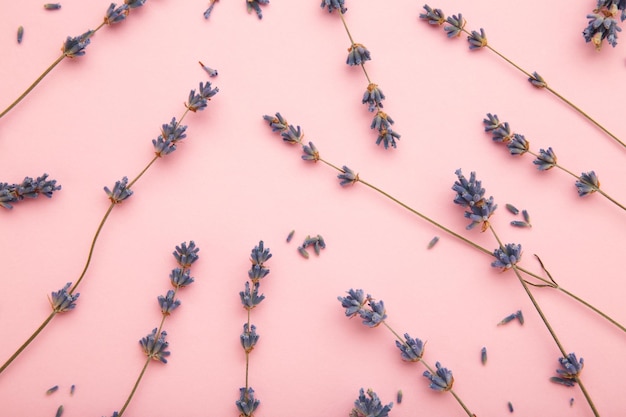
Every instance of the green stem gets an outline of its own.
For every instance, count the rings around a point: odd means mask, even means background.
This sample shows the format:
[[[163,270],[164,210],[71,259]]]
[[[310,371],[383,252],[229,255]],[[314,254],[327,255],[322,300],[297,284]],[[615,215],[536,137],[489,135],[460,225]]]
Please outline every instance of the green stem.
[[[44,78],[49,72],[53,69],[66,57],[65,54],[63,54],[57,58],[37,79],[12,103],[0,114],[0,119],[5,115],[13,108],[33,90]]]
[[[457,394],[451,389],[447,391],[450,392],[459,404],[464,410],[468,415],[470,417],[475,417],[475,414],[472,413]],[[399,342],[408,347],[410,347],[406,343],[394,329],[390,326],[389,326],[387,322],[383,320],[382,322],[388,330],[390,330],[395,337],[399,340]],[[436,371],[427,363],[421,358],[419,360],[428,370],[432,374],[436,374]]]
[[[150,363],[152,359],[148,357],[130,393],[124,404],[118,413],[118,417],[121,417],[131,401],[144,375],[148,366]],[[157,336],[158,338],[158,333]]]
[[[19,356],[22,352],[39,334],[56,315],[57,313],[56,311],[52,311],[48,317],[44,321],[33,333],[14,353],[0,368],[0,374]]]

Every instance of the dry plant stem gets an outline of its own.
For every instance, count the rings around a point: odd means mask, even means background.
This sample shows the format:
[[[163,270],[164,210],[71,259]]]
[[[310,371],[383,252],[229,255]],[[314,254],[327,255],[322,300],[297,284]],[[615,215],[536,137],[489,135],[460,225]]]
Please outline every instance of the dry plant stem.
[[[552,337],[563,357],[567,358],[568,355],[549,322],[524,279],[522,278],[520,272],[514,264],[512,268],[514,272],[524,289],[547,329]],[[595,406],[589,394],[585,388],[581,383],[582,381],[580,377],[576,377],[576,381],[578,384],[595,416],[599,417],[600,415]],[[504,246],[497,234],[491,225],[488,226],[490,230],[497,241],[501,249],[504,250]]]
[[[47,75],[53,69],[67,56],[63,54],[55,60],[26,90],[12,103],[0,114],[0,119],[5,115],[12,109],[30,93]],[[92,37],[105,23],[101,23],[93,32]]]
[[[626,143],[622,142],[618,137],[609,131],[603,126],[580,108],[547,85],[544,88],[569,106],[593,124],[623,147],[626,148]],[[490,50],[529,78],[534,78],[533,75],[526,71],[511,60],[488,44],[484,46],[484,47]],[[471,36],[470,32],[464,28],[461,30],[469,36]]]
[[[90,246],[87,259],[83,269],[78,279],[68,292],[69,294],[73,294],[82,280],[85,276],[90,264],[97,240],[103,227],[116,204],[112,202],[109,206],[99,225],[93,238]],[[0,374],[6,369],[55,317],[56,313],[53,311],[35,331],[0,368]],[[159,157],[155,156],[130,183],[126,188],[130,189],[133,184],[146,172]],[[189,110],[187,109],[180,118],[178,124],[179,126]]]
[[[249,386],[249,353],[247,350],[245,353],[246,358],[245,377],[245,394],[247,398],[247,394]],[[250,329],[251,320],[250,319],[250,309],[248,309],[247,312],[247,317],[248,329]]]
[[[447,391],[453,396],[459,404],[462,407],[469,417],[475,417],[475,413],[474,415],[463,402],[457,394],[451,389]],[[383,320],[382,322],[385,326],[396,338],[399,342],[408,347],[406,343],[394,329],[388,325],[386,321]],[[420,357],[419,363],[420,361],[428,370],[432,374],[436,374],[436,371],[427,363]]]
[[[426,221],[445,232],[478,250],[493,257],[493,252],[477,244],[428,217],[377,187],[359,178],[358,181],[359,182],[389,199]],[[522,267],[515,267],[520,271],[546,284],[545,286],[559,290],[590,309],[609,321],[621,330],[626,333],[626,327],[621,324],[603,312],[577,296],[561,287],[557,284],[542,277]],[[320,157],[319,161],[336,170],[343,173],[344,171],[340,168],[325,160]],[[524,282],[531,285],[534,285],[525,280]]]
[[[129,395],[124,404],[118,413],[118,417],[121,417],[131,401],[144,375],[148,366],[152,359],[149,355]],[[161,336],[162,328],[164,323],[167,315],[164,314],[162,318],[155,337],[156,341]],[[179,288],[177,286],[174,291],[174,299],[176,299],[176,294]]]

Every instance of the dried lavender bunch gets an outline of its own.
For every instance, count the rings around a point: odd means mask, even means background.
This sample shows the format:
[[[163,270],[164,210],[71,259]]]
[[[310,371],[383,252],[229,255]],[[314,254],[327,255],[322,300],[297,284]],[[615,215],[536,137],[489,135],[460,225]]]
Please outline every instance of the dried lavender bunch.
[[[369,50],[362,44],[355,42],[348,28],[346,20],[344,16],[347,10],[344,4],[344,0],[323,0],[320,7],[328,9],[329,14],[336,10],[339,15],[350,41],[350,45],[346,62],[349,66],[360,66],[367,80],[368,84],[362,98],[362,104],[367,104],[369,111],[375,113],[369,128],[376,130],[378,134],[376,144],[379,145],[382,143],[385,149],[397,147],[396,140],[400,139],[401,135],[391,128],[395,121],[388,114],[382,111],[383,105],[382,101],[386,98],[384,94],[377,84],[373,83],[370,78],[365,67],[365,62],[371,60],[371,55]]]
[[[597,0],[596,8],[592,12],[586,16],[589,20],[588,25],[582,32],[584,38],[587,43],[591,42],[597,51],[600,51],[604,40],[614,47],[617,45],[618,32],[622,32],[617,20],[618,14],[623,22],[626,18],[626,0]]]
[[[180,246],[176,246],[173,254],[178,265],[170,274],[170,282],[174,290],[168,290],[166,295],[157,297],[162,317],[159,326],[154,328],[151,333],[139,340],[139,344],[147,357],[143,367],[128,397],[120,410],[113,413],[113,417],[121,417],[124,413],[131,401],[142,379],[149,364],[153,361],[157,361],[165,364],[170,353],[167,349],[170,343],[165,340],[167,335],[163,328],[166,318],[170,316],[173,311],[181,305],[181,301],[176,298],[179,290],[192,284],[195,280],[190,275],[190,267],[199,257],[197,254],[199,249],[193,240],[188,243],[184,241]]]
[[[112,189],[105,186],[104,190],[110,201],[109,205],[97,228],[89,248],[87,259],[81,273],[75,283],[67,292],[70,297],[76,290],[88,271],[95,246],[101,231],[115,206],[128,199],[133,193],[131,188],[157,160],[175,151],[178,143],[186,137],[186,127],[180,124],[189,112],[201,111],[207,107],[208,101],[219,91],[218,87],[213,88],[210,82],[199,82],[199,93],[192,89],[189,94],[189,102],[185,104],[186,109],[178,121],[174,118],[168,123],[162,125],[160,135],[152,141],[155,155],[133,180],[129,182],[127,177],[123,177],[122,180],[116,182]],[[33,333],[0,368],[0,374],[7,368],[53,319],[58,312],[53,311]]]
[[[425,4],[424,8],[425,12],[420,14],[418,17],[433,26],[442,26],[447,34],[448,38],[455,38],[460,37],[461,33],[466,34],[470,50],[477,50],[486,49],[491,51],[521,72],[527,77],[532,86],[539,89],[543,89],[551,93],[588,120],[623,147],[626,148],[626,144],[593,118],[581,109],[548,85],[548,83],[536,72],[531,73],[525,70],[503,54],[492,47],[489,43],[484,28],[479,31],[469,31],[465,29],[466,21],[462,14],[454,15],[446,18],[441,9],[434,9]]]
[[[404,340],[386,321],[387,316],[383,301],[376,301],[370,294],[366,294],[362,289],[349,289],[345,297],[339,296],[337,297],[342,306],[345,310],[346,317],[351,318],[358,316],[362,319],[362,323],[367,327],[373,328],[383,324],[396,338],[395,343],[401,353],[402,360],[409,362],[421,362],[427,369],[423,374],[429,381],[430,388],[439,392],[450,392],[469,417],[475,416],[453,390],[454,379],[451,371],[446,368],[442,367],[440,363],[436,361],[436,369],[432,368],[423,358],[424,352],[424,342],[417,338],[413,338],[407,333],[404,334]]]
[[[340,181],[340,185],[344,186],[355,185],[359,183],[367,187],[411,212],[423,220],[488,256],[495,258],[493,251],[479,245],[415,209],[376,186],[366,181],[357,173],[346,166],[340,167],[328,161],[321,157],[319,151],[311,141],[308,145],[303,142],[304,135],[300,127],[294,127],[278,112],[274,116],[267,115],[263,117],[269,124],[273,132],[280,134],[284,143],[291,145],[299,145],[303,152],[301,157],[304,161],[316,163],[320,162],[340,173],[336,176]],[[549,278],[549,280],[520,266],[516,266],[519,271],[538,281],[538,283],[526,282],[530,285],[555,289],[575,300],[599,315],[621,330],[626,333],[626,327],[593,305],[559,285],[554,280],[539,258],[537,258],[542,270]]]
[[[538,153],[531,150],[529,141],[522,135],[511,131],[508,122],[501,122],[496,114],[488,113],[483,121],[485,132],[491,133],[494,142],[505,144],[509,150],[510,154],[514,156],[520,156],[527,153],[535,157],[533,161],[539,171],[547,171],[555,167],[575,178],[575,186],[580,197],[584,197],[597,192],[622,209],[626,211],[626,206],[620,203],[605,192],[600,189],[600,183],[595,171],[584,172],[580,175],[577,175],[570,170],[557,163],[557,158],[552,148],[540,149]]]
[[[56,191],[61,190],[61,186],[56,184],[57,180],[48,180],[48,174],[44,173],[43,175],[34,179],[30,177],[25,177],[23,181],[19,184],[10,184],[0,182],[0,207],[8,209],[12,209],[14,204],[27,198],[30,199],[36,198],[41,195],[51,198],[55,190]]]
[[[460,168],[455,173],[457,177],[452,189],[456,194],[453,202],[465,208],[465,217],[469,217],[473,221],[468,228],[472,228],[476,224],[482,225],[482,231],[490,230],[498,244],[493,254],[496,259],[490,265],[503,271],[512,270],[516,276],[557,346],[563,357],[567,357],[566,352],[550,323],[531,291],[527,282],[522,277],[517,265],[522,256],[522,248],[521,244],[511,243],[503,244],[494,228],[489,222],[489,218],[498,206],[493,203],[493,197],[485,197],[485,190],[482,186],[481,181],[477,180],[475,172],[471,172],[469,180],[463,175]],[[600,416],[588,392],[577,375],[576,380],[591,409],[595,416]],[[489,210],[484,209],[489,206]]]
[[[66,58],[73,59],[85,55],[85,50],[91,41],[91,37],[103,27],[119,23],[125,20],[133,9],[143,6],[146,0],[124,0],[124,4],[118,6],[114,3],[111,3],[105,12],[103,20],[94,30],[88,30],[84,33],[78,36],[72,37],[68,36],[61,49],[62,53],[27,89],[4,110],[0,114],[0,119],[4,116],[34,89],[46,76],[51,71],[62,61]]]
[[[265,262],[270,259],[272,255],[269,248],[264,247],[264,242],[260,241],[258,245],[253,248],[251,252],[250,260],[252,264],[248,272],[248,276],[250,281],[245,283],[244,291],[239,292],[241,302],[244,308],[247,312],[247,321],[243,326],[243,331],[240,337],[241,346],[244,350],[246,363],[245,386],[240,388],[240,394],[239,399],[234,402],[241,416],[252,417],[260,402],[254,395],[254,390],[249,384],[249,355],[256,345],[260,336],[256,332],[256,326],[251,323],[251,311],[263,301],[265,297],[263,294],[259,294],[260,281],[269,274],[270,270],[265,266]]]

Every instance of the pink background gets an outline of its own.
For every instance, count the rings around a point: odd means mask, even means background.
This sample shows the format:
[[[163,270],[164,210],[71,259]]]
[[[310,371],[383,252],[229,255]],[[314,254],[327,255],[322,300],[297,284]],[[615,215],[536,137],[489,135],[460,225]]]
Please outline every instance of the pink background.
[[[176,266],[170,252],[183,241],[196,240],[201,257],[191,270],[197,282],[179,293],[182,305],[165,323],[172,354],[167,365],[152,363],[125,416],[238,416],[234,403],[244,382],[244,355],[238,340],[246,316],[237,296],[247,278],[249,250],[262,239],[274,254],[261,288],[267,298],[251,316],[261,338],[251,355],[250,382],[261,402],[256,416],[347,415],[361,387],[374,389],[386,404],[402,389],[405,401],[392,409],[391,416],[465,416],[452,397],[429,390],[421,365],[402,363],[392,335],[384,328],[369,329],[345,317],[336,297],[350,288],[361,288],[386,303],[389,325],[427,341],[425,358],[432,366],[437,360],[454,372],[456,392],[478,416],[507,415],[507,401],[513,402],[516,416],[592,416],[580,390],[550,383],[560,354],[513,274],[491,269],[489,258],[446,235],[360,184],[343,190],[329,167],[301,162],[299,151],[271,133],[261,116],[279,111],[294,125],[300,125],[327,160],[359,172],[361,177],[490,249],[497,247],[492,237],[477,230],[466,232],[462,209],[452,203],[455,168],[476,172],[500,207],[492,219],[504,242],[521,242],[525,252],[521,265],[540,273],[532,254],[538,253],[559,283],[624,323],[624,258],[626,214],[599,195],[579,199],[572,178],[559,171],[538,172],[528,156],[515,159],[483,132],[482,120],[489,111],[526,136],[535,151],[552,145],[562,164],[577,173],[595,169],[606,192],[626,202],[624,149],[548,93],[532,88],[521,74],[487,50],[469,52],[465,38],[448,40],[443,32],[418,19],[423,3],[409,1],[348,0],[346,18],[353,36],[373,53],[366,70],[387,96],[384,106],[402,137],[395,151],[377,147],[369,124],[372,116],[359,101],[367,84],[360,69],[345,65],[349,42],[338,15],[321,10],[318,1],[271,0],[262,21],[246,13],[244,0],[218,2],[208,22],[202,16],[208,1],[150,0],[121,24],[99,30],[83,58],[63,61],[25,100],[0,121],[0,180],[11,183],[46,172],[64,187],[52,198],[21,202],[12,211],[0,210],[3,296],[0,305],[0,362],[6,360],[50,312],[46,295],[79,277],[93,234],[109,203],[102,189],[124,176],[134,177],[153,156],[151,140],[157,136],[161,125],[182,114],[189,90],[207,78],[197,60],[220,70],[212,82],[221,89],[206,111],[187,116],[188,136],[176,152],[157,162],[133,188],[135,195],[114,209],[100,237],[75,310],[58,317],[0,377],[0,413],[4,416],[52,416],[62,403],[65,417],[109,415],[122,406],[145,360],[137,342],[161,320],[156,297],[169,289],[168,273]],[[430,5],[450,14],[463,12],[470,30],[485,27],[490,44],[530,71],[537,71],[555,88],[624,139],[624,44],[597,52],[580,36],[595,1],[465,1],[441,0]],[[61,11],[44,11],[41,2],[4,2],[0,19],[0,107],[4,108],[57,57],[66,35],[76,36],[98,24],[109,3],[63,0]],[[534,291],[565,347],[585,359],[583,379],[602,416],[623,415],[626,335],[587,309],[551,289]],[[319,257],[301,258],[295,249],[308,234],[323,234],[328,246]],[[533,229],[513,229],[505,202],[530,211]],[[527,324],[496,325],[502,318],[521,308]],[[17,26],[26,28],[22,45],[15,43]],[[480,347],[489,349],[487,366],[480,365]],[[442,238],[432,250],[425,248],[435,234]],[[53,384],[61,386],[57,394],[44,395]],[[291,244],[284,241],[291,229],[297,230]]]

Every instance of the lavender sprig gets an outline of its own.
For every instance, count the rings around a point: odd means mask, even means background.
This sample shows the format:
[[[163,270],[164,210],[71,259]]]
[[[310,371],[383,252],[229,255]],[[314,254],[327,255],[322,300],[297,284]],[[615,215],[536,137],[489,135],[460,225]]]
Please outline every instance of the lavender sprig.
[[[181,301],[176,298],[178,291],[184,287],[170,280],[173,290],[169,290],[165,296],[157,296],[161,317],[159,326],[154,328],[149,334],[139,340],[140,346],[146,356],[146,360],[138,376],[132,389],[125,402],[119,411],[114,413],[114,417],[121,417],[129,405],[142,379],[149,364],[153,361],[161,362],[165,365],[170,354],[168,350],[169,344],[166,340],[167,333],[163,329],[165,321],[177,307],[181,305]],[[172,272],[182,270],[184,274],[189,275],[191,265],[199,258],[197,254],[199,250],[196,246],[193,240],[188,243],[184,242],[175,248],[173,255],[178,265]]]
[[[339,15],[350,42],[346,64],[350,66],[360,66],[366,79],[368,84],[365,91],[362,96],[362,104],[367,104],[369,112],[376,113],[369,128],[377,131],[378,136],[376,140],[377,145],[383,144],[384,149],[394,148],[398,147],[396,141],[400,139],[401,135],[392,129],[393,120],[382,111],[383,105],[382,101],[386,98],[383,92],[376,83],[372,82],[365,67],[365,63],[371,60],[371,53],[363,44],[355,42],[349,29],[344,15],[347,10],[344,4],[344,0],[322,0],[321,7],[327,9],[329,13],[336,11]],[[381,119],[384,119],[384,123],[381,123]]]
[[[46,76],[50,72],[62,61],[66,58],[74,58],[82,56],[86,54],[86,47],[91,43],[91,37],[103,27],[112,25],[120,22],[126,19],[132,9],[142,6],[146,0],[125,0],[123,5],[119,6],[112,2],[105,12],[103,20],[94,30],[88,30],[82,34],[74,37],[68,36],[61,49],[62,53],[27,89],[4,110],[0,114],[0,119],[12,109],[32,91]]]
[[[247,274],[250,281],[245,283],[244,291],[239,292],[241,302],[244,308],[247,312],[247,321],[243,326],[243,331],[240,336],[240,342],[245,354],[246,369],[245,378],[245,386],[240,388],[240,398],[234,402],[241,416],[252,417],[254,412],[261,402],[254,397],[254,391],[249,384],[249,356],[256,345],[260,337],[256,332],[256,326],[251,323],[251,311],[261,303],[265,298],[264,294],[259,295],[258,292],[260,286],[261,280],[267,276],[270,271],[264,264],[272,257],[270,249],[264,246],[264,242],[260,241],[258,245],[253,248],[250,255],[251,267]],[[250,285],[252,282],[252,289]]]
[[[424,351],[424,343],[419,339],[414,339],[407,333],[404,334],[404,340],[386,321],[387,316],[384,309],[384,305],[383,301],[375,301],[369,294],[365,297],[365,292],[361,289],[351,289],[347,291],[347,296],[338,296],[337,298],[345,310],[345,315],[350,318],[359,315],[363,320],[363,324],[367,327],[376,327],[382,323],[396,338],[395,344],[400,351],[402,360],[409,362],[419,362],[423,363],[427,370],[422,375],[430,380],[430,388],[439,392],[450,392],[469,417],[475,416],[468,408],[456,393],[452,390],[454,379],[451,371],[442,367],[438,361],[435,370],[423,359]],[[375,414],[364,414],[367,415],[377,415]]]
[[[552,148],[541,149],[537,152],[531,151],[529,142],[523,135],[512,132],[508,122],[501,122],[496,114],[487,113],[486,117],[483,121],[485,132],[491,133],[493,141],[499,143],[506,145],[511,155],[516,156],[521,156],[527,153],[535,157],[533,164],[541,171],[547,171],[555,167],[575,178],[575,186],[579,196],[584,197],[597,192],[622,209],[626,211],[626,207],[608,194],[600,189],[600,183],[595,171],[584,172],[580,175],[577,175],[572,171],[557,162],[557,156]]]
[[[617,21],[618,14],[621,21],[626,20],[626,2],[623,0],[597,0],[596,8],[591,13],[586,16],[589,20],[588,25],[582,32],[584,38],[587,43],[591,42],[597,51],[601,51],[604,39],[614,48],[617,44],[618,33],[622,30]]]
[[[494,258],[494,251],[481,246],[413,208],[400,200],[362,178],[354,171],[345,166],[341,167],[332,163],[321,157],[320,153],[316,147],[317,157],[310,159],[302,158],[307,162],[322,163],[338,172],[337,178],[345,185],[360,183],[404,208],[425,221],[484,254]],[[536,280],[540,283],[526,282],[530,285],[555,289],[585,306],[599,315],[621,330],[626,333],[626,327],[593,305],[559,285],[553,279],[539,258],[537,257],[543,272],[547,274],[549,279],[528,270],[517,264],[517,270]],[[299,145],[302,149],[306,146],[302,139],[304,135],[298,127],[299,135],[291,140],[285,140],[286,132],[297,129],[288,123],[286,119],[279,113],[274,116],[264,115],[264,120],[268,122],[273,132],[278,134],[282,137],[284,142],[290,145]]]
[[[0,207],[8,209],[12,209],[14,204],[27,198],[30,199],[37,198],[40,194],[50,198],[53,196],[54,191],[61,190],[61,186],[57,184],[57,180],[48,180],[48,174],[44,173],[43,175],[34,179],[30,177],[25,177],[21,184],[10,184],[0,182]]]
[[[443,26],[449,38],[457,38],[462,33],[466,34],[470,50],[479,50],[486,49],[491,51],[511,65],[526,76],[528,80],[534,87],[548,91],[604,132],[625,149],[626,144],[593,118],[581,109],[548,85],[548,83],[536,72],[531,73],[525,70],[503,54],[491,46],[487,39],[487,36],[484,29],[480,27],[480,32],[476,31],[470,31],[465,28],[466,21],[460,14],[445,18],[445,16],[441,9],[433,9],[429,6],[425,4],[424,9],[427,13],[421,13],[418,17],[433,26]]]
[[[109,198],[110,203],[97,228],[89,248],[88,255],[81,273],[75,283],[67,292],[70,296],[74,293],[85,276],[89,268],[91,261],[99,235],[114,207],[132,195],[132,187],[158,159],[174,151],[170,146],[170,152],[155,152],[155,155],[149,163],[138,173],[130,183],[126,177],[116,183],[112,190],[104,187],[105,192]],[[0,367],[0,375],[8,367],[54,318],[57,312],[53,311],[32,334]],[[162,126],[162,132],[166,131],[170,132],[177,137],[177,141],[182,140],[186,135],[183,134],[184,130],[180,127],[180,123],[191,109],[187,108],[175,125],[170,124]],[[211,87],[209,82],[203,86],[201,82],[200,95],[208,100],[210,94],[214,95],[217,91]],[[179,274],[174,277],[179,280],[180,286],[187,285],[193,281],[184,270]],[[125,4],[132,8],[140,7],[145,0],[126,0]],[[181,248],[181,251],[194,251],[190,243],[190,247]],[[197,110],[204,110],[205,106]],[[188,257],[194,257],[190,254],[187,254]]]

